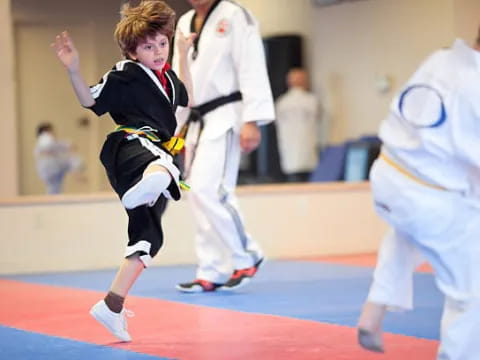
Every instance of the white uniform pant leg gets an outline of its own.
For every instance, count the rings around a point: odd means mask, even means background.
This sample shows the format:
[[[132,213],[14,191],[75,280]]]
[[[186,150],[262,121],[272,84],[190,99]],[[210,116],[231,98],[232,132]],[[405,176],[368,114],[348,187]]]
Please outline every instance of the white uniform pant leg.
[[[429,209],[424,209],[421,213],[426,216],[419,216],[418,222],[413,224],[413,238],[423,255],[433,267],[437,286],[445,296],[445,301],[441,325],[441,335],[438,359],[445,360],[475,360],[480,358],[480,343],[477,338],[480,333],[480,222],[479,209],[471,206],[467,199],[458,194],[447,192],[425,192],[424,196],[417,194],[417,198],[422,207],[430,203]]]
[[[237,203],[235,192],[240,159],[240,151],[239,136],[232,129],[223,135],[214,139],[202,139],[195,152],[194,160],[188,172],[189,176],[187,180],[191,187],[188,197],[191,203],[196,223],[196,232],[195,241],[198,260],[197,278],[221,283],[226,281],[231,275],[234,269],[239,269],[251,267],[262,257],[261,251],[258,245],[245,231]],[[188,151],[186,163],[190,163]]]
[[[449,231],[434,243],[434,239],[418,240],[429,247],[425,248],[436,272],[436,280],[439,288],[446,295],[441,324],[441,343],[438,353],[438,360],[476,360],[480,358],[480,343],[478,339],[480,331],[480,223],[479,208],[472,207],[466,200],[460,200],[457,206],[453,206],[455,219]]]
[[[455,300],[447,296],[445,302],[442,318],[441,327],[441,343],[438,352],[437,360],[478,360],[480,355],[480,345],[478,339],[478,334],[480,334],[480,299],[464,302]]]
[[[469,360],[478,359],[480,355],[480,343],[477,338],[480,330],[480,211],[474,200],[455,192],[443,191],[419,184],[407,178],[384,162],[376,161],[371,177],[373,193],[378,210],[389,223],[409,235],[412,242],[434,269],[435,281],[446,298],[441,327],[441,345],[439,350],[438,359],[445,360]]]
[[[413,274],[415,269],[423,262],[423,258],[419,252],[408,239],[407,235],[399,233],[391,227],[383,240],[379,251],[377,263],[373,277],[374,278],[368,296],[368,301],[379,304],[387,305],[390,310],[410,310],[413,306]]]

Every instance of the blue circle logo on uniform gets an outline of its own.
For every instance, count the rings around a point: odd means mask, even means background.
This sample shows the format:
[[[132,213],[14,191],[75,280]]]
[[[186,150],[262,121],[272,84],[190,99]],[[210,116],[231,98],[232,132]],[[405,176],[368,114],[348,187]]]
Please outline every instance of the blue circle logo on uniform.
[[[427,84],[414,84],[409,86],[401,92],[398,101],[398,109],[401,117],[411,125],[417,128],[436,128],[441,126],[446,121],[447,115],[443,97],[440,91]]]
[[[231,27],[230,24],[227,19],[221,19],[217,24],[216,29],[216,33],[217,35],[222,37],[228,35],[230,31]]]

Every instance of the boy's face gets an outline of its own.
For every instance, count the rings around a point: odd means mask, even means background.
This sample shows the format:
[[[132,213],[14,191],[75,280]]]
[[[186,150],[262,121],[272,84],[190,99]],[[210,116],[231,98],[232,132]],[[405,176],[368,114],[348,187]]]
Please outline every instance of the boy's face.
[[[135,53],[129,54],[132,59],[138,61],[145,66],[153,70],[162,70],[168,59],[169,53],[169,42],[168,37],[158,32],[155,37],[148,37],[145,42],[139,43],[136,49]]]

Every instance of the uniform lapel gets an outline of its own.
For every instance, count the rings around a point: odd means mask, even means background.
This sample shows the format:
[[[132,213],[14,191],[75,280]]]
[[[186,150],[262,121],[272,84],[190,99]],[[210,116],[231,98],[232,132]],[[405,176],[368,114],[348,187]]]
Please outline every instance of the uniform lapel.
[[[136,63],[139,67],[139,71],[143,73],[142,79],[148,83],[150,87],[152,87],[157,94],[161,97],[172,106],[172,103],[168,95],[163,87],[160,82],[158,78],[152,70],[146,67],[140,63]]]
[[[170,84],[170,89],[172,89],[171,94],[172,92],[171,103],[175,109],[176,106],[176,101],[175,94],[179,92],[176,91],[178,90],[175,85],[175,83],[168,72],[167,70],[164,74],[165,74],[165,76],[169,82]],[[163,87],[162,88],[163,90]],[[170,101],[170,98],[169,99]]]
[[[196,38],[194,39],[192,57],[194,61],[198,55],[199,49],[199,44],[203,29],[204,29],[207,22],[209,18],[212,13],[222,0],[217,0],[211,7],[208,12],[204,20]],[[197,15],[196,11],[192,17],[190,25],[190,32],[192,33],[196,32],[195,29],[195,20]]]

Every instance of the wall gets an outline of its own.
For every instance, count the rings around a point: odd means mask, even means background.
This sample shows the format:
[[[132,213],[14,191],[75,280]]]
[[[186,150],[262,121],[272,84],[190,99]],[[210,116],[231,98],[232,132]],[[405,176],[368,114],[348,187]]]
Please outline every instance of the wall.
[[[15,95],[16,87],[14,75],[14,57],[13,38],[12,23],[10,5],[10,0],[0,0],[0,47],[2,51],[0,58],[0,106],[2,119],[1,122],[3,136],[0,142],[0,154],[2,154],[2,167],[0,181],[0,197],[13,196],[18,194],[18,171],[17,166],[18,162],[17,155],[17,149],[18,145],[16,139],[17,130],[16,123]]]
[[[454,14],[455,34],[460,37],[466,40],[473,41],[475,38],[475,34],[477,34],[479,29],[480,23],[479,17],[480,11],[480,1],[476,0],[454,0]]]
[[[306,40],[307,66],[312,74],[314,91],[323,102],[326,109],[323,128],[328,132],[327,137],[330,142],[340,142],[348,138],[377,132],[378,125],[386,113],[393,93],[429,53],[439,47],[448,46],[456,36],[472,41],[479,24],[480,0],[370,0],[347,2],[325,7],[314,7],[311,0],[297,0],[294,7],[289,0],[240,0],[258,17],[264,37],[287,32],[295,32],[303,35]],[[379,93],[376,87],[377,81],[386,76],[393,82],[391,92]]]
[[[55,197],[30,197],[0,201],[0,237],[5,240],[0,243],[0,274],[99,269],[117,267],[122,258],[126,242],[126,215],[117,198],[110,194],[66,195]],[[242,208],[247,229],[261,244],[268,258],[288,258],[311,257],[322,255],[367,253],[376,251],[386,227],[374,213],[368,184],[364,183],[343,185],[334,184],[316,184],[243,187],[239,189],[239,203]],[[155,265],[196,263],[193,246],[194,229],[187,202],[170,203],[164,221],[166,245],[154,262]]]
[[[333,142],[338,142],[348,138],[371,133],[376,133],[380,122],[386,113],[393,93],[409,76],[423,58],[436,48],[449,45],[454,37],[453,0],[365,0],[367,1],[348,2],[333,6],[314,8],[313,13],[315,20],[313,28],[313,64],[315,64],[315,88],[324,92],[329,115],[330,128],[329,139]],[[385,93],[379,93],[376,88],[376,80],[386,75],[394,82],[392,91]]]
[[[311,0],[295,0],[293,7],[291,0],[240,0],[239,2],[251,11],[259,21],[261,33],[264,37],[286,34],[300,34],[304,39],[304,58],[306,67],[310,69],[311,63],[311,49],[314,39],[312,36],[313,17],[311,15]]]

